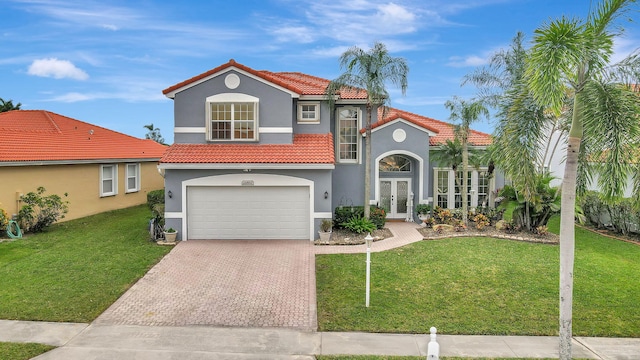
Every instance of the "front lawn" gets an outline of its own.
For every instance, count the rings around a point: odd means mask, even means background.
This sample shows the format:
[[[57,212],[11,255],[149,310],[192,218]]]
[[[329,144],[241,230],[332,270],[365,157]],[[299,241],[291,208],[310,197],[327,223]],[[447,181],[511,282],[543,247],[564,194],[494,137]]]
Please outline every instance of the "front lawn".
[[[424,241],[390,251],[372,254],[371,306],[365,309],[365,254],[320,255],[316,257],[319,330],[324,331],[346,331],[428,333],[431,326],[436,326],[441,334],[543,335],[557,336],[558,322],[558,246],[528,243],[487,238],[454,238],[440,240]],[[576,336],[640,337],[640,283],[636,280],[640,271],[640,246],[606,238],[576,227],[576,253],[573,330]],[[551,229],[557,228],[557,222],[549,225]]]
[[[146,205],[129,208],[100,214],[54,225],[48,232],[37,234],[27,234],[25,238],[10,242],[0,243],[0,276],[2,287],[0,294],[0,319],[66,322],[91,322],[109,306],[168,252],[171,248],[158,246],[148,241],[147,222],[151,215]]]
[[[385,356],[363,355],[325,355],[321,356],[316,356],[317,360],[424,360],[424,357],[406,356]],[[451,357],[440,357],[440,359],[445,360],[556,360],[549,358],[520,358],[516,359],[502,358],[473,358]]]
[[[0,359],[23,360],[27,360],[37,356],[50,350],[54,348],[53,346],[43,345],[44,344],[24,343],[12,343],[0,342]]]

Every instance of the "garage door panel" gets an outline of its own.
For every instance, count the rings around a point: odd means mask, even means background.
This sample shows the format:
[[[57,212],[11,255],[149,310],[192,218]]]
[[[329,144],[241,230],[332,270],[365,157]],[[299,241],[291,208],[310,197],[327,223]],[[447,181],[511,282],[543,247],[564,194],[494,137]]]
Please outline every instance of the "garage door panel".
[[[229,187],[189,187],[187,191],[188,223],[188,238],[193,239],[308,239],[309,233],[310,210],[309,187]]]

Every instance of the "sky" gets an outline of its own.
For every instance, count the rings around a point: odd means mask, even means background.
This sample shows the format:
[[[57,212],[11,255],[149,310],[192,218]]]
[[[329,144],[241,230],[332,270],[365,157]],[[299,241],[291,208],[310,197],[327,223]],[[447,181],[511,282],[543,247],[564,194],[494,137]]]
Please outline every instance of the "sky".
[[[535,29],[561,16],[584,19],[597,0],[293,0],[195,0],[173,1],[146,0],[0,0],[0,98],[22,104],[24,110],[47,110],[143,139],[147,131],[144,126],[151,123],[159,128],[167,143],[173,143],[173,102],[162,94],[163,89],[232,60],[257,70],[300,72],[332,80],[340,75],[339,55],[352,46],[368,49],[377,41],[384,43],[392,56],[404,58],[409,65],[408,86],[405,96],[390,84],[391,106],[447,122],[450,114],[443,104],[454,96],[471,100],[478,91],[471,85],[460,86],[464,76],[485,64],[496,51],[507,48],[518,31],[522,31],[529,43]],[[621,59],[640,46],[640,13],[628,13],[634,22],[623,22],[624,34],[616,43],[614,58]],[[496,119],[475,122],[472,128],[489,133],[493,131]]]

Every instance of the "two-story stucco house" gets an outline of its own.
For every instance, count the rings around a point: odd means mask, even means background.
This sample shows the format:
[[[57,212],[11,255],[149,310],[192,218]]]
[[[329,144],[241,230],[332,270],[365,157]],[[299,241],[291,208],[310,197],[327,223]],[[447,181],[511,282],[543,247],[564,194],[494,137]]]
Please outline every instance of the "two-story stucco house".
[[[174,101],[175,141],[158,164],[165,176],[166,224],[179,230],[181,239],[315,239],[321,219],[331,218],[334,208],[341,205],[362,205],[364,201],[364,145],[365,93],[342,91],[335,103],[335,109],[330,109],[324,95],[328,80],[300,73],[258,71],[231,60],[225,64],[165,89],[163,93]],[[369,202],[385,208],[389,219],[410,219],[414,204],[427,203],[452,208],[461,200],[456,198],[453,171],[430,163],[429,152],[447,139],[453,139],[453,128],[451,124],[396,109],[390,109],[384,114],[378,110],[378,121],[372,125],[372,184]],[[485,169],[470,169],[469,204],[475,206],[487,201],[489,192],[495,188],[495,180],[488,176]],[[489,135],[472,130],[470,141],[476,148],[490,144]]]

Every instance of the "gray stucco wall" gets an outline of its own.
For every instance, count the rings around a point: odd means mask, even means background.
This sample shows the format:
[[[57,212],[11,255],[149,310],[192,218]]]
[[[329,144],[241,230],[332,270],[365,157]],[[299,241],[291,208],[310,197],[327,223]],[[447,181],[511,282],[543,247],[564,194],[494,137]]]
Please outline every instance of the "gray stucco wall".
[[[325,134],[329,133],[331,128],[330,124],[332,120],[331,112],[329,107],[327,101],[312,101],[315,102],[320,102],[320,124],[314,124],[298,123],[297,118],[297,109],[299,102],[305,102],[298,99],[293,99],[293,104],[292,109],[294,118],[293,119],[293,128],[294,134],[300,133],[321,134]]]
[[[429,175],[429,153],[428,149],[429,139],[428,133],[404,122],[397,121],[385,126],[373,130],[372,139],[371,190],[369,198],[370,202],[376,200],[376,185],[380,178],[376,176],[376,160],[384,156],[395,154],[400,154],[411,159],[412,163],[412,172],[394,175],[384,174],[380,177],[408,177],[412,179],[412,191],[414,195],[414,205],[427,200],[431,183]],[[364,205],[364,171],[366,159],[365,152],[365,139],[361,138],[360,147],[361,161],[357,164],[345,164],[337,163],[333,176],[333,190],[332,199],[334,207],[344,205]],[[393,138],[393,132],[398,129],[404,130],[407,138],[401,142],[396,142]],[[362,124],[366,121],[366,112],[362,106]],[[420,179],[422,175],[422,198],[420,198]],[[335,129],[335,119],[332,123],[332,130]],[[420,169],[420,158],[423,165],[421,173]]]
[[[399,154],[411,158],[413,171],[412,184],[412,190],[414,194],[414,205],[426,201],[428,196],[428,189],[431,184],[431,179],[429,175],[429,134],[426,132],[404,122],[398,121],[384,127],[375,130],[372,136],[372,158],[375,160],[384,155]],[[406,139],[401,142],[396,142],[393,138],[393,132],[400,129],[406,133]],[[419,164],[422,159],[422,172],[420,172]],[[372,178],[375,179],[375,165],[372,174]],[[422,189],[420,187],[420,175],[422,178]],[[418,196],[422,190],[422,199]]]
[[[206,126],[206,98],[210,96],[225,93],[231,93],[246,94],[259,98],[259,127],[280,127],[291,128],[294,114],[292,104],[292,96],[286,92],[232,70],[211,79],[176,93],[174,100],[174,117],[175,127],[197,127],[201,128]],[[175,137],[175,143],[207,143],[206,134],[178,133]],[[260,143],[291,143],[292,136],[273,136],[274,134],[260,134]],[[240,85],[235,89],[228,89],[224,82],[225,77],[233,72],[240,77]]]

